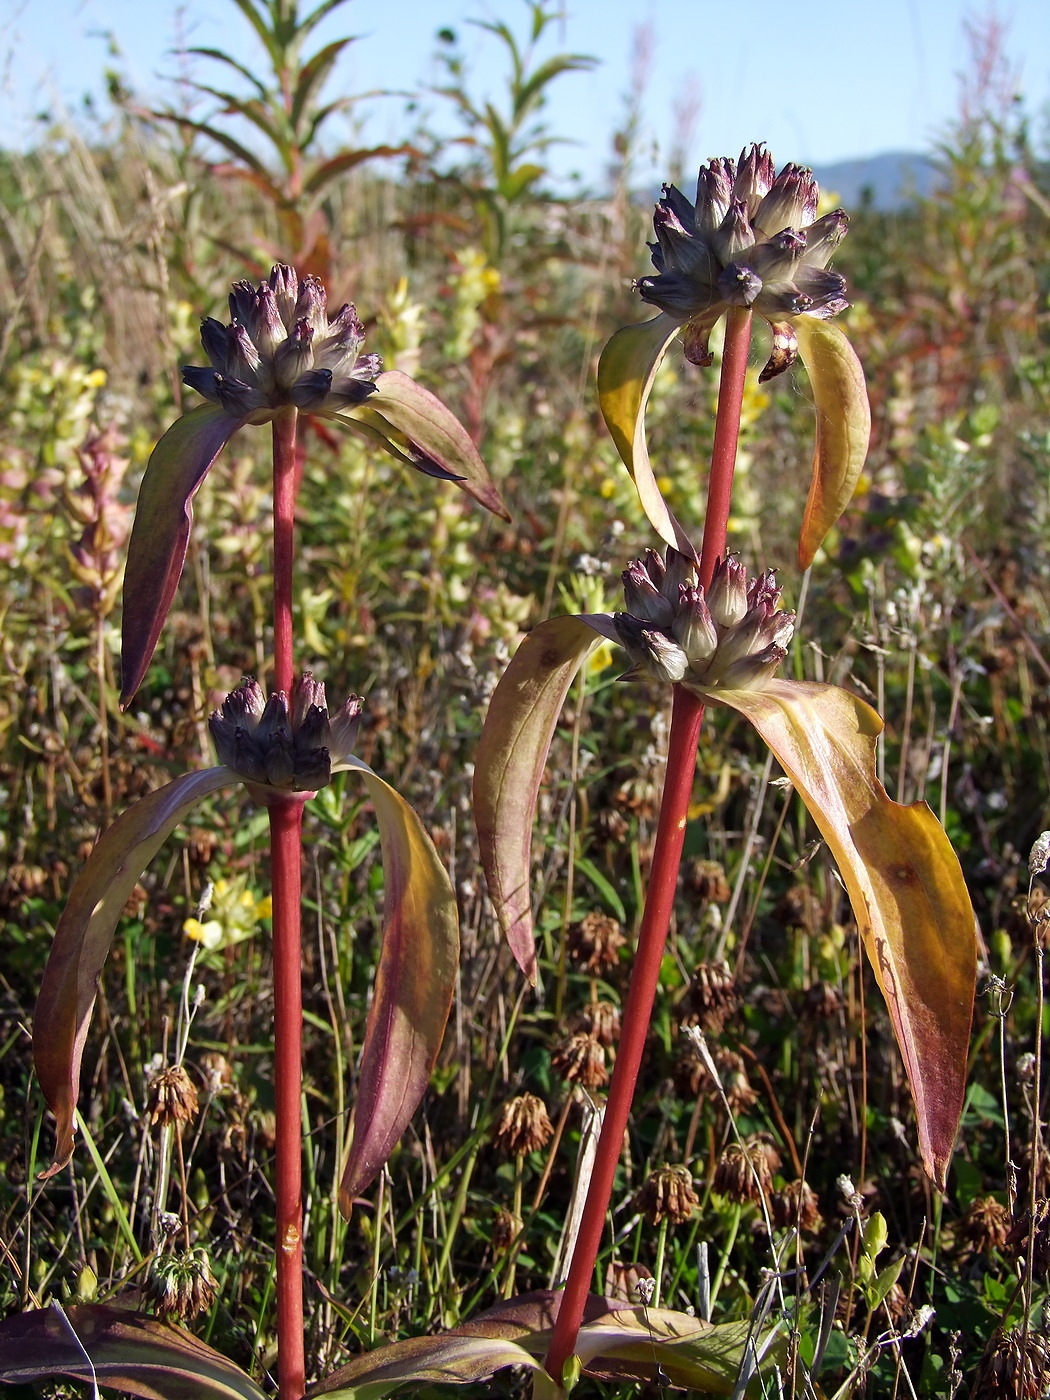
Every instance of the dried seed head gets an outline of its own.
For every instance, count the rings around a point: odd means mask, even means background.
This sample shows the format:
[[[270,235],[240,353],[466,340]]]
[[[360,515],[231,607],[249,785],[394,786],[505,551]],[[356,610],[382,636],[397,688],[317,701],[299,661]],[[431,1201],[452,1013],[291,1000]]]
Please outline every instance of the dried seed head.
[[[635,1199],[635,1204],[652,1226],[659,1225],[665,1217],[674,1224],[680,1224],[689,1219],[699,1203],[690,1171],[683,1165],[667,1165],[651,1173],[637,1193]]]
[[[716,860],[696,859],[687,868],[686,880],[690,888],[700,900],[721,904],[727,903],[731,899],[732,893],[722,863]]]
[[[600,1042],[591,1034],[580,1032],[571,1036],[553,1051],[551,1057],[551,1068],[569,1083],[577,1083],[589,1090],[600,1088],[608,1082],[609,1075],[606,1066],[606,1053]]]
[[[777,1229],[798,1229],[805,1234],[814,1234],[821,1228],[823,1221],[816,1193],[804,1179],[799,1178],[789,1183],[781,1190],[773,1193],[770,1198],[770,1207],[773,1223]]]
[[[598,975],[618,965],[620,950],[626,946],[627,941],[621,930],[619,920],[593,910],[580,921],[570,926],[567,945],[569,954],[582,970]]]
[[[206,1251],[197,1247],[187,1251],[171,1252],[154,1258],[149,1268],[144,1289],[147,1298],[159,1314],[184,1322],[190,1321],[210,1308],[217,1294],[217,1282],[212,1272]]]
[[[501,1149],[512,1156],[524,1156],[545,1146],[553,1134],[553,1128],[545,1106],[539,1098],[531,1094],[524,1094],[510,1100],[504,1105],[499,1122],[494,1134],[494,1140]]]
[[[1044,1198],[1036,1202],[1034,1217],[1031,1211],[1026,1210],[1017,1220],[1013,1221],[1003,1243],[1004,1248],[1017,1260],[1027,1260],[1030,1241],[1032,1248],[1032,1273],[1037,1282],[1043,1283],[1050,1274],[1050,1201]]]
[[[1050,1386],[1050,1340],[1044,1333],[1019,1327],[1012,1330],[996,1329],[978,1366],[970,1400],[1044,1400]]]
[[[329,717],[323,685],[305,671],[296,683],[291,708],[284,692],[277,691],[266,700],[256,680],[248,679],[226,697],[220,709],[212,713],[209,725],[220,760],[245,780],[265,788],[278,788],[285,791],[312,792],[329,783],[333,766],[343,761],[353,751],[362,705],[360,698],[352,695],[334,717]]]
[[[491,1245],[495,1254],[502,1255],[508,1251],[519,1236],[523,1227],[523,1222],[520,1216],[505,1208],[497,1209],[491,1232]]]
[[[170,1066],[152,1078],[148,1086],[147,1109],[152,1124],[162,1126],[181,1125],[192,1121],[197,1115],[199,1108],[197,1090],[183,1066]]]
[[[735,978],[727,963],[723,960],[716,963],[702,963],[697,965],[687,990],[685,1000],[689,1009],[697,1018],[704,1030],[714,1035],[720,1034],[726,1022],[740,1007],[741,997],[736,987]]]
[[[713,1186],[716,1191],[740,1203],[757,1203],[763,1198],[768,1199],[772,1189],[772,1173],[780,1167],[780,1157],[768,1136],[760,1133],[745,1138],[741,1143],[730,1143],[723,1152],[715,1171]]]
[[[968,1207],[960,1223],[959,1234],[975,1250],[988,1254],[1004,1248],[1014,1222],[1008,1208],[993,1197],[987,1195],[974,1198]]]
[[[591,1035],[606,1049],[613,1049],[619,1040],[621,1025],[620,1009],[611,1002],[599,1001],[587,1005],[580,1015],[577,1029]]]

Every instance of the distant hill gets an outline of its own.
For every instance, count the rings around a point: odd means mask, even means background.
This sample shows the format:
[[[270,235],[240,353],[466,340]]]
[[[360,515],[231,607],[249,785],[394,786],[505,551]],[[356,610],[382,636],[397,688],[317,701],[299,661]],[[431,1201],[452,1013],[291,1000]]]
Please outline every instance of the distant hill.
[[[813,168],[822,190],[837,194],[844,206],[856,209],[868,197],[875,208],[882,210],[898,208],[915,196],[928,196],[936,186],[938,168],[928,156],[907,152],[889,152],[875,156],[845,161]]]

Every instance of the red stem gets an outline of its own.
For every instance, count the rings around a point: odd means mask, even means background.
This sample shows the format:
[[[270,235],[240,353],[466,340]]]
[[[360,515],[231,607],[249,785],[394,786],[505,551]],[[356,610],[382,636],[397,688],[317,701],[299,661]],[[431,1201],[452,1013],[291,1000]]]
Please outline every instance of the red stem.
[[[281,410],[272,423],[274,466],[274,618],[275,687],[290,697],[293,681],[292,580],[294,549],[294,513],[296,490],[296,441],[297,411],[294,407]]]
[[[595,1266],[644,1050],[674,903],[704,708],[697,696],[675,686],[665,780],[645,904],[607,1105],[580,1225],[545,1364],[549,1375],[560,1385],[567,1359],[573,1354]],[[709,493],[699,572],[701,582],[706,588],[725,549],[751,325],[751,312],[733,310],[729,313],[723,354]]]
[[[276,1233],[277,1247],[276,1276],[279,1400],[301,1400],[305,1387],[304,1318],[303,1298],[301,1093],[302,1083],[301,898],[301,837],[303,798],[274,796],[269,807],[273,901],[273,948],[276,1142],[275,1161]]]

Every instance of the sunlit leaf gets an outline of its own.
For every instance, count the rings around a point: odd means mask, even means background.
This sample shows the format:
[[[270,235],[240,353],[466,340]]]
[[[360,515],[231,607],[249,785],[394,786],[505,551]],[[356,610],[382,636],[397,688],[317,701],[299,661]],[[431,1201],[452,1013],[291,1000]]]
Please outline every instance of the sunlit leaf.
[[[644,512],[655,530],[666,543],[689,555],[693,554],[692,545],[661,495],[649,458],[645,430],[645,410],[660,363],[667,348],[680,327],[666,312],[649,321],[621,328],[607,343],[600,357],[597,375],[599,402],[607,426],[620,456],[634,480]]]
[[[356,1096],[352,1142],[340,1189],[340,1207],[349,1216],[353,1199],[375,1178],[406,1128],[425,1091],[440,1047],[452,1000],[459,959],[459,933],[456,900],[447,871],[415,811],[398,793],[357,759],[350,758],[342,765],[362,775],[379,822],[384,878],[384,920],[383,943],[366,1029]]]
[[[526,1349],[514,1341],[478,1336],[463,1336],[452,1333],[403,1340],[356,1358],[307,1392],[308,1397],[326,1395],[335,1400],[380,1400],[407,1385],[427,1383],[459,1385],[484,1381],[508,1366],[520,1366],[536,1371],[543,1367]]]
[[[411,153],[413,149],[410,145],[394,146],[380,145],[375,147],[346,151],[325,161],[314,168],[304,182],[304,193],[310,195],[318,193],[340,175],[368,161],[379,158],[392,157]]]
[[[809,567],[827,534],[841,516],[851,500],[867,454],[870,431],[870,410],[862,366],[844,332],[828,321],[804,315],[790,321],[798,340],[799,354],[807,370],[813,389],[817,418],[813,475],[797,549],[800,568]]]
[[[926,1171],[942,1190],[963,1106],[966,1067],[976,979],[977,942],[974,916],[959,862],[943,830],[925,801],[906,806],[892,802],[876,775],[875,746],[883,722],[867,704],[847,692],[830,686],[775,680],[759,691],[711,692],[708,698],[737,710],[755,726],[795,786],[839,865],[871,965],[886,1001],[907,1072],[917,1114],[920,1153]]]
[[[580,617],[558,617],[539,624],[523,640],[492,695],[475,757],[474,808],[482,864],[499,923],[522,970],[533,984],[537,980],[530,897],[531,833],[540,783],[557,719],[575,673],[599,640],[590,624]]]
[[[99,840],[75,882],[55,933],[33,1019],[33,1055],[41,1088],[57,1123],[53,1163],[45,1175],[51,1176],[68,1162],[73,1152],[73,1122],[84,1045],[100,977],[119,920],[138,879],[171,831],[196,802],[223,786],[238,781],[229,768],[219,767],[183,775],[140,800],[113,823]]]
[[[0,1321],[0,1382],[25,1385],[51,1377],[99,1384],[145,1400],[266,1400],[265,1393],[235,1364],[187,1332],[144,1315],[109,1306],[84,1304],[61,1309],[55,1307],[18,1314]]]
[[[126,707],[138,690],[149,664],[181,576],[192,524],[192,499],[220,451],[245,420],[230,417],[220,406],[205,403],[178,418],[155,446],[143,477],[129,545],[123,592],[121,707]]]
[[[440,400],[408,376],[398,371],[386,371],[376,378],[377,391],[369,397],[363,408],[380,415],[410,442],[416,451],[456,478],[461,486],[480,503],[495,514],[509,520],[510,516],[471,438],[462,425]],[[348,418],[356,417],[356,410],[348,410],[341,416]]]

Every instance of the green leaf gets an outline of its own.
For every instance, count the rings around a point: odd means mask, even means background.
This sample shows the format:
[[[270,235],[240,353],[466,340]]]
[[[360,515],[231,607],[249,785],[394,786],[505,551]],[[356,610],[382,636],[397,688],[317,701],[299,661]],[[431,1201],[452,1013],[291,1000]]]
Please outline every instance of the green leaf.
[[[798,549],[799,566],[804,569],[810,565],[827,534],[843,514],[852,497],[867,454],[870,432],[870,409],[862,366],[845,334],[830,322],[804,315],[790,320],[798,341],[799,354],[812,382],[817,416],[816,441],[812,480],[802,525]]]
[[[58,1306],[15,1315],[0,1322],[0,1383],[23,1384],[57,1377],[100,1385],[149,1400],[266,1400],[265,1393],[236,1365],[187,1332],[165,1324],[149,1316],[114,1307],[95,1304],[73,1305],[63,1309]]]
[[[167,431],[154,448],[142,480],[129,546],[123,587],[121,708],[126,708],[138,690],[149,664],[181,576],[192,524],[192,499],[220,451],[245,420],[231,417],[220,406],[204,404],[181,416]]]
[[[238,779],[228,768],[220,767],[186,774],[140,800],[117,819],[100,838],[75,882],[57,928],[43,976],[33,1022],[34,1061],[43,1093],[56,1120],[56,1140],[53,1161],[45,1176],[49,1177],[66,1165],[73,1152],[73,1122],[84,1046],[99,981],[121,914],[140,876],[171,831],[197,801]]]
[[[599,402],[604,419],[619,454],[635,483],[643,510],[655,530],[666,543],[692,557],[693,547],[663,498],[650,462],[645,434],[645,410],[660,362],[679,328],[678,323],[664,312],[651,321],[622,328],[609,340],[600,357],[597,375]]]
[[[329,43],[316,52],[301,68],[293,95],[290,118],[292,128],[297,129],[304,114],[329,75],[335,62],[344,48],[355,42],[355,38],[345,37]]]
[[[459,931],[456,901],[448,874],[416,812],[398,793],[358,759],[348,758],[342,766],[361,774],[375,808],[380,830],[384,878],[384,922],[382,950],[366,1027],[357,1089],[351,1149],[338,1194],[342,1211],[349,1217],[353,1200],[377,1175],[405,1130],[426,1089],[440,1047],[452,1001],[459,960]]]
[[[589,623],[578,617],[558,617],[539,624],[523,640],[492,695],[475,757],[474,808],[482,864],[499,924],[523,973],[535,984],[536,966],[530,898],[531,834],[539,788],[554,729],[572,679],[590,651],[600,643]]]
[[[754,725],[796,788],[838,863],[873,971],[887,1003],[916,1108],[920,1152],[925,1170],[942,1191],[963,1107],[967,1058],[976,980],[977,944],[975,919],[959,863],[945,833],[925,801],[906,806],[892,802],[876,775],[875,745],[884,723],[867,704],[842,689],[815,684],[773,679],[762,691],[709,691],[704,698],[736,709]]]
[[[520,1366],[536,1371],[542,1370],[542,1364],[516,1342],[497,1338],[444,1334],[439,1336],[406,1339],[356,1358],[307,1392],[309,1398],[324,1395],[334,1400],[380,1400],[407,1385],[427,1383],[459,1385],[484,1381],[508,1366]]]
[[[304,194],[311,195],[318,193],[330,183],[333,179],[367,161],[378,158],[397,156],[411,152],[413,148],[407,145],[395,146],[381,145],[376,147],[346,151],[314,168],[304,183]]]
[[[459,421],[439,399],[402,372],[389,370],[376,378],[377,391],[361,406],[372,414],[378,414],[407,439],[418,453],[458,479],[465,490],[487,509],[506,520],[511,518],[470,436]],[[352,409],[339,416],[351,420],[361,411]]]

